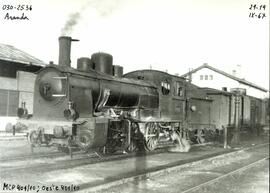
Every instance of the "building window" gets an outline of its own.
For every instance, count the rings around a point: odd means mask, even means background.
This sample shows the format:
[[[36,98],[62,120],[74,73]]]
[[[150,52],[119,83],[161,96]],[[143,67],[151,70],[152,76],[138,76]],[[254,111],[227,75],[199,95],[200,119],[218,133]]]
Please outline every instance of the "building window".
[[[183,96],[183,87],[181,82],[175,82],[175,95],[177,96],[181,96],[179,97]]]
[[[162,81],[161,84],[161,90],[163,95],[168,95],[170,92],[170,83],[167,81]]]
[[[200,80],[213,80],[213,75],[200,75]]]
[[[4,90],[0,89],[0,116],[17,116],[17,109],[19,105],[18,106],[19,100],[19,93],[18,91],[8,90]]]

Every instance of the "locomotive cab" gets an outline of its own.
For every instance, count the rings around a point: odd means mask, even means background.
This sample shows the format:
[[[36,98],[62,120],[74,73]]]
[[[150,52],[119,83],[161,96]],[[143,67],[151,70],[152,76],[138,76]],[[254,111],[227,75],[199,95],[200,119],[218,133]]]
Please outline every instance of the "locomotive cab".
[[[158,88],[159,96],[159,100],[160,118],[163,120],[168,120],[172,121],[177,120],[183,122],[185,113],[185,102],[186,94],[185,96],[186,84],[185,79],[180,77],[171,75],[164,72],[153,70],[143,70],[139,71],[136,71],[128,73],[124,76],[127,78],[138,79],[142,79],[149,82],[153,84]]]

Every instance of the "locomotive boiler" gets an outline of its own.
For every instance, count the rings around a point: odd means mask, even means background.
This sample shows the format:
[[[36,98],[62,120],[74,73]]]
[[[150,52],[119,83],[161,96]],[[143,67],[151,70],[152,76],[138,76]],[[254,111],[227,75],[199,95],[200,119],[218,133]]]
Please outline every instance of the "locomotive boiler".
[[[185,139],[187,135],[185,132],[184,121],[185,102],[184,97],[184,79],[178,81],[179,87],[175,98],[178,103],[170,104],[165,104],[167,99],[162,95],[168,95],[170,91],[168,84],[169,79],[156,83],[143,78],[135,78],[123,77],[123,67],[113,65],[113,59],[111,55],[104,53],[95,53],[89,58],[79,58],[77,62],[77,69],[70,68],[70,59],[71,41],[78,41],[64,36],[59,38],[59,60],[58,65],[49,65],[38,72],[35,83],[34,92],[34,101],[33,118],[19,121],[28,127],[28,139],[32,146],[49,145],[56,145],[60,148],[71,147],[79,147],[84,150],[100,148],[107,152],[112,152],[118,149],[123,149],[127,151],[134,151],[140,148],[149,151],[156,149],[159,145],[167,142],[171,142],[175,139],[175,135]],[[167,109],[175,105],[177,114]]]

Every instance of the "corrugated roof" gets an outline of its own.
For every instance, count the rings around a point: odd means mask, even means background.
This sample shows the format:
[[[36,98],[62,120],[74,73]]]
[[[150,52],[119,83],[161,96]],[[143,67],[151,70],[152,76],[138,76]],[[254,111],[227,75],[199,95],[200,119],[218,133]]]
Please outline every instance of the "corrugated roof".
[[[182,75],[182,77],[184,77],[188,76],[188,75],[198,71],[199,70],[203,68],[207,68],[214,71],[227,77],[237,81],[242,84],[247,85],[249,86],[265,92],[269,91],[268,90],[257,85],[248,81],[247,81],[244,79],[239,78],[232,75],[221,70],[215,68],[207,64],[204,64],[198,67],[199,68],[194,69],[189,72]]]
[[[13,46],[4,44],[0,44],[0,60],[2,60],[14,62],[20,63],[34,65],[39,66],[43,66],[46,64],[43,61],[36,58],[25,52],[18,49]]]

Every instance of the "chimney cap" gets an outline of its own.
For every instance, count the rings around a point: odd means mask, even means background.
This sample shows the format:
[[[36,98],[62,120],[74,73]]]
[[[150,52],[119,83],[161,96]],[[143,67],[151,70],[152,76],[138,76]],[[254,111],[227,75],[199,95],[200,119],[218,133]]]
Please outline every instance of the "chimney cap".
[[[59,39],[67,39],[71,41],[80,41],[77,39],[72,39],[72,37],[68,36],[61,36],[57,39],[61,40]]]
[[[71,39],[71,37],[69,36],[60,36],[59,39],[63,38],[67,38]]]

